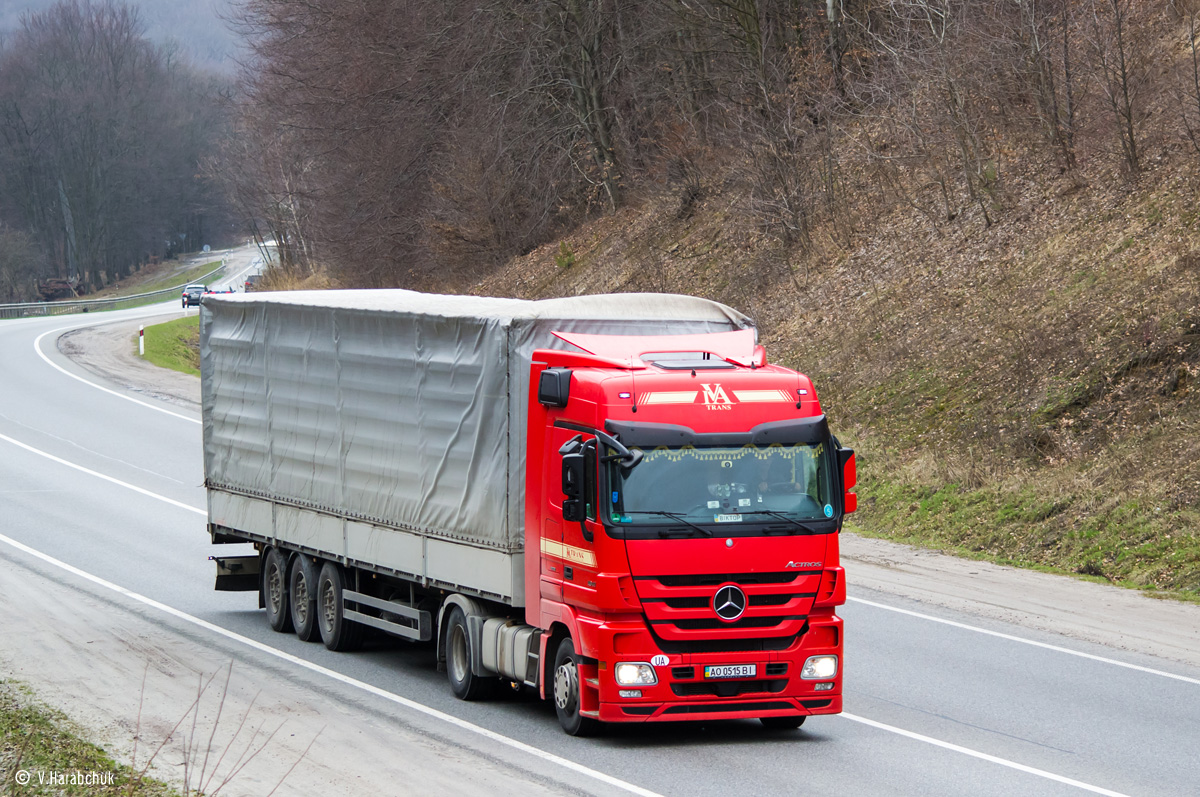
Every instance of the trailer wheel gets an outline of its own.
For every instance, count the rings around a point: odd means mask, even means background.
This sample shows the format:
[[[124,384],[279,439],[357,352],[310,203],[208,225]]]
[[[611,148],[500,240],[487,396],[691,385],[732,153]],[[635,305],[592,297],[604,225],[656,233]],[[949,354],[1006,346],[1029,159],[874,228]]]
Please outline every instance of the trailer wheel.
[[[287,575],[287,556],[277,548],[272,547],[266,555],[262,572],[264,601],[268,620],[273,630],[280,632],[288,632],[292,630],[292,623],[288,602]]]
[[[583,716],[580,712],[581,683],[578,670],[579,655],[575,652],[571,638],[567,637],[560,640],[555,657],[553,681],[553,696],[556,712],[561,726],[566,733],[573,736],[592,736],[599,730],[600,724],[597,720]]]
[[[328,649],[335,651],[348,651],[356,649],[361,646],[364,626],[344,618],[344,577],[341,569],[336,563],[326,562],[321,569],[318,579],[317,610],[317,623],[322,641]]]
[[[498,679],[477,676],[471,671],[472,647],[465,614],[461,607],[455,605],[451,610],[447,623],[445,653],[446,651],[446,669],[453,693],[461,700],[471,701],[484,699],[491,696]]]
[[[763,717],[759,720],[766,729],[777,730],[789,730],[796,729],[802,726],[806,720],[806,716],[783,716]]]
[[[288,581],[289,605],[293,627],[298,637],[304,641],[316,641],[321,638],[317,620],[318,612],[318,580],[319,571],[315,563],[308,556],[298,555],[293,560]]]

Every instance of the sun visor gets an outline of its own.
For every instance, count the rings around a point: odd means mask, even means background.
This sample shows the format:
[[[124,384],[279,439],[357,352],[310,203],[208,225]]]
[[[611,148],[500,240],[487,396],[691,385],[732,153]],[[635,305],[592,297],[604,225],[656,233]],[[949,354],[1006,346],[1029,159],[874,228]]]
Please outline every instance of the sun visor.
[[[554,331],[556,337],[590,354],[633,367],[642,367],[645,354],[708,354],[720,359],[748,367],[759,364],[756,349],[756,331],[751,328],[732,331],[701,334],[667,335],[607,335]]]

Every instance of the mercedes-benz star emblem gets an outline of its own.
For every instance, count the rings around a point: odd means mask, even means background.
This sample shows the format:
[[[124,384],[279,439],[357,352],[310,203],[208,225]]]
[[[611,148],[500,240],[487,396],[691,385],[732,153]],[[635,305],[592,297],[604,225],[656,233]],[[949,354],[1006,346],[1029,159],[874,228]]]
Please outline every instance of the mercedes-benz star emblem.
[[[739,618],[745,610],[747,605],[747,599],[745,594],[738,586],[728,585],[718,588],[713,600],[713,606],[716,613],[721,619],[730,622]]]

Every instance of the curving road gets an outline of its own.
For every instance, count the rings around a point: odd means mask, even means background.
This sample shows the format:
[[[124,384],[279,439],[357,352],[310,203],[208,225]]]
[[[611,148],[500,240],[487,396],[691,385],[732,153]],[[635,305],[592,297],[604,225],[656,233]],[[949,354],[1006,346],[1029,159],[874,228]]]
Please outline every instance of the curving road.
[[[114,627],[95,630],[97,650],[116,636],[136,636],[161,657],[193,648],[223,654],[278,700],[274,712],[303,707],[325,725],[323,768],[353,769],[342,782],[322,769],[321,779],[297,771],[278,793],[359,794],[367,782],[382,793],[551,793],[701,795],[885,794],[936,795],[1200,795],[1200,672],[1195,659],[1177,661],[1067,637],[1001,619],[1003,612],[948,608],[921,600],[921,582],[890,592],[863,588],[851,564],[851,599],[842,612],[846,620],[846,715],[812,719],[798,732],[765,732],[756,721],[619,727],[594,740],[563,736],[551,710],[519,693],[483,704],[456,702],[427,650],[382,640],[360,654],[339,654],[271,632],[250,593],[215,593],[204,519],[199,414],[190,406],[138,393],[84,370],[59,352],[55,341],[72,328],[97,325],[97,317],[0,321],[0,597],[9,627],[27,628],[27,641],[5,634],[0,659],[24,661],[20,677],[31,681],[30,662],[63,649],[40,639],[77,617],[113,618]],[[172,304],[106,315],[105,324],[180,312]],[[1163,604],[1165,612],[1200,620],[1200,611]],[[1079,605],[1102,620],[1104,607]],[[375,765],[375,781],[361,776]],[[1139,622],[1127,612],[1117,622]]]

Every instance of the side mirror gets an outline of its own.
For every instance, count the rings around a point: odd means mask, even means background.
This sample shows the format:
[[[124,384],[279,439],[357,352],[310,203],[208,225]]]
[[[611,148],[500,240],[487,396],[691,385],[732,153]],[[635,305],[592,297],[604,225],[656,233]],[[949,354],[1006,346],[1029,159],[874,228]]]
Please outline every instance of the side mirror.
[[[562,470],[562,489],[564,496],[562,505],[563,521],[568,522],[579,522],[585,539],[591,540],[591,534],[583,523],[587,517],[588,498],[594,490],[590,482],[588,464],[589,457],[594,457],[594,444],[571,447],[570,452],[563,455]]]
[[[583,522],[585,518],[583,504],[580,499],[564,499],[562,506],[563,521],[568,522]]]
[[[548,368],[542,372],[539,378],[538,393],[538,402],[547,407],[563,408],[568,405],[572,370],[565,368]]]
[[[857,510],[857,493],[851,492],[851,488],[855,486],[857,480],[855,456],[853,449],[843,448],[837,448],[838,460],[842,470],[842,484],[844,492],[843,511],[846,515]]]
[[[562,470],[562,490],[565,497],[569,499],[578,499],[583,497],[584,493],[583,487],[585,478],[585,455],[581,451],[563,455]]]

